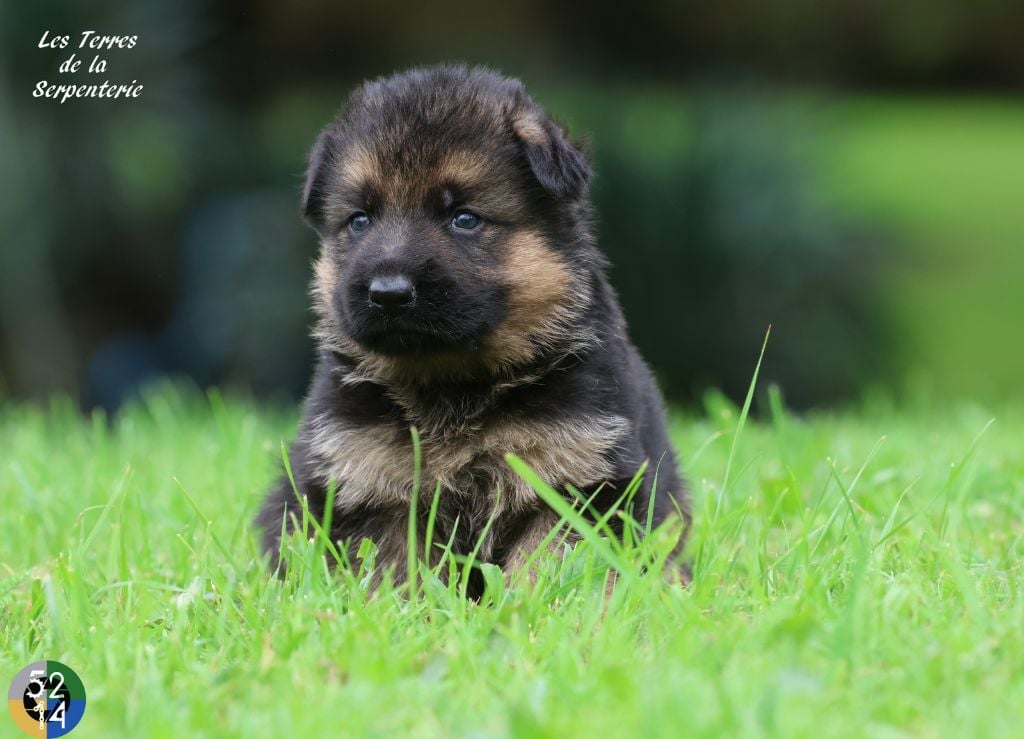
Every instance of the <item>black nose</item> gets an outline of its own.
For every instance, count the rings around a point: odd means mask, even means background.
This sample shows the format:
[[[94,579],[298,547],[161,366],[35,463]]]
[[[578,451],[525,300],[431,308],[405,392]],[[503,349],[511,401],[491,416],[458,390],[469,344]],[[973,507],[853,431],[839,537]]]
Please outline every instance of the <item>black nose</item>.
[[[369,287],[369,299],[372,306],[383,310],[389,313],[394,313],[413,306],[415,299],[415,290],[411,281],[403,275],[390,275],[386,276],[373,278]]]

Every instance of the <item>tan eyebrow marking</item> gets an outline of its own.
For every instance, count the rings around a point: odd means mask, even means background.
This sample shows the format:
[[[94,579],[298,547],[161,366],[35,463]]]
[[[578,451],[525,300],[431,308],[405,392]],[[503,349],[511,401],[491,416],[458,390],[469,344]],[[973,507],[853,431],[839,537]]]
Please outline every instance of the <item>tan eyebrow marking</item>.
[[[453,151],[446,154],[436,167],[436,175],[438,179],[460,184],[470,188],[477,187],[488,182],[490,178],[490,168],[485,158],[474,152],[464,151]]]
[[[344,152],[334,165],[329,181],[326,186],[325,209],[329,219],[342,220],[351,215],[352,211],[362,207],[360,194],[368,188],[379,189],[381,180],[378,160],[374,153],[363,146],[356,145]]]
[[[339,177],[346,186],[353,188],[358,188],[369,182],[375,181],[379,173],[378,163],[373,154],[364,148],[358,147],[346,153],[342,161]]]

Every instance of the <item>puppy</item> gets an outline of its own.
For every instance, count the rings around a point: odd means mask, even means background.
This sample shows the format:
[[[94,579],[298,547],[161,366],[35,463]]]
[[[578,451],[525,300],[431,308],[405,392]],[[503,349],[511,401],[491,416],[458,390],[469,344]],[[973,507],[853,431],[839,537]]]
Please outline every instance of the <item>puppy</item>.
[[[478,548],[477,560],[519,569],[560,519],[504,461],[506,453],[518,455],[549,484],[566,494],[569,485],[591,498],[590,514],[606,513],[645,460],[651,465],[632,503],[636,519],[645,522],[652,494],[655,526],[674,516],[689,528],[689,500],[669,442],[662,399],[649,370],[631,341],[594,234],[588,191],[591,169],[585,155],[526,93],[521,83],[485,69],[445,66],[410,71],[367,83],[355,91],[340,116],[320,134],[310,156],[301,209],[322,242],[312,287],[319,355],[298,435],[289,455],[296,486],[314,517],[323,521],[329,488],[334,490],[330,537],[347,549],[352,562],[364,537],[377,545],[377,576],[403,577],[415,463],[411,426],[421,438],[422,468],[417,528],[421,554],[435,488],[440,486],[433,540],[461,555]],[[289,480],[284,478],[270,492],[257,519],[265,551],[277,560],[282,535],[302,520],[302,507]]]

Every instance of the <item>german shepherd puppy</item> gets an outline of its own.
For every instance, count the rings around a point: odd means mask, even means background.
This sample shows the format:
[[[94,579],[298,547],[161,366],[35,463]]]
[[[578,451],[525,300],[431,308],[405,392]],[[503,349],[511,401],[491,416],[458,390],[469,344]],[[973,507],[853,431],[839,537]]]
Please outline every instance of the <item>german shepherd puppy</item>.
[[[667,435],[663,403],[650,371],[630,341],[617,299],[605,276],[606,262],[595,241],[588,191],[591,168],[581,148],[528,96],[520,82],[481,68],[445,66],[414,70],[366,83],[355,91],[340,116],[320,134],[310,156],[301,210],[322,241],[312,286],[319,356],[298,434],[290,455],[295,484],[313,516],[323,521],[329,487],[335,491],[330,536],[354,557],[364,537],[377,545],[377,576],[403,577],[414,468],[413,426],[421,437],[422,463],[418,529],[421,548],[436,485],[441,485],[433,538],[465,555],[479,545],[477,559],[511,569],[519,568],[561,520],[503,460],[508,452],[519,456],[549,484],[565,492],[570,485],[590,498],[593,516],[607,512],[645,460],[651,465],[632,504],[638,520],[646,521],[656,470],[657,492],[652,508],[655,526],[676,515],[685,528],[690,524],[689,502]],[[265,550],[277,561],[281,536],[302,521],[302,508],[289,480],[283,478],[268,496],[257,519]]]

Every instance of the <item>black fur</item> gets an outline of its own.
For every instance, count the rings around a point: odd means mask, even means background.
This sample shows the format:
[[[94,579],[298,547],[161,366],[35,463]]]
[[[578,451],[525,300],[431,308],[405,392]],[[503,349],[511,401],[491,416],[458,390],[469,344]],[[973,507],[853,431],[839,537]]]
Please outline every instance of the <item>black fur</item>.
[[[483,69],[442,67],[416,70],[367,83],[353,94],[343,114],[320,135],[311,153],[302,212],[322,238],[321,265],[314,285],[321,350],[291,460],[297,486],[315,517],[323,518],[327,486],[341,477],[331,535],[355,552],[363,537],[378,543],[380,565],[402,570],[408,497],[394,494],[410,442],[409,426],[416,426],[424,441],[423,516],[435,489],[431,471],[445,478],[434,540],[453,541],[456,552],[469,553],[491,520],[482,560],[510,565],[526,534],[545,525],[550,515],[537,497],[494,490],[498,486],[515,487],[501,458],[505,451],[532,453],[548,482],[561,489],[570,484],[596,496],[596,513],[607,509],[646,459],[651,466],[633,506],[646,513],[656,468],[655,525],[678,513],[689,524],[689,501],[668,437],[662,400],[647,366],[627,337],[626,326],[593,235],[588,190],[590,167],[583,152],[526,94],[520,83]],[[283,478],[268,496],[256,522],[264,531],[264,550],[276,557],[282,525],[290,531],[302,511],[289,482]],[[387,274],[404,274],[415,286],[415,299],[392,315],[367,297],[373,278]],[[577,475],[601,469],[600,479],[563,478],[558,470],[577,469],[572,458],[555,458],[559,446],[581,450]],[[450,219],[463,209],[482,214],[482,225],[472,231],[455,228]],[[357,231],[353,216],[365,212],[370,226]],[[361,475],[348,478],[347,449]]]

